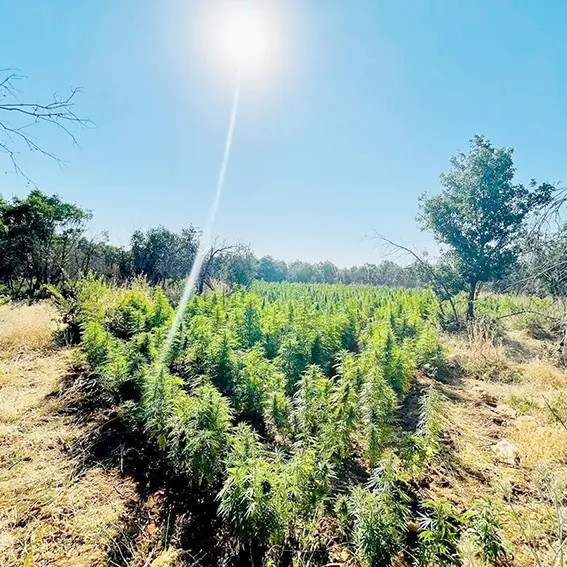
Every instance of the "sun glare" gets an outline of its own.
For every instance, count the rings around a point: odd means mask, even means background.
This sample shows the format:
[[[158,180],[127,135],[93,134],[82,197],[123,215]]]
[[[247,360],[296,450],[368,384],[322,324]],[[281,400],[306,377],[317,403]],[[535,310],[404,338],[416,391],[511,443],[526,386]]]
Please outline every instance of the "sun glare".
[[[240,69],[244,72],[257,71],[266,64],[270,49],[270,40],[266,22],[251,2],[233,2],[227,5],[219,17],[218,29],[220,46],[224,58],[232,65]]]

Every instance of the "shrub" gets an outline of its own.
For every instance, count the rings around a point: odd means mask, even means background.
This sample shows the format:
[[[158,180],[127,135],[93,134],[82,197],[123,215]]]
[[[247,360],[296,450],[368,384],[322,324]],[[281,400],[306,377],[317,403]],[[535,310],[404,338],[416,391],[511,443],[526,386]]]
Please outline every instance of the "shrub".
[[[372,467],[378,462],[383,449],[390,441],[392,437],[394,421],[394,413],[399,402],[392,388],[384,378],[379,367],[370,370],[366,377],[362,392],[362,406],[361,410],[363,427],[365,454],[367,460]]]
[[[245,416],[251,419],[258,420],[263,414],[266,401],[267,391],[272,380],[273,368],[260,349],[251,349],[242,355],[238,363],[238,370],[235,371],[234,386],[234,396],[236,408]]]
[[[171,426],[172,446],[169,454],[176,467],[180,472],[187,473],[200,485],[204,480],[213,485],[219,478],[222,472],[225,455],[229,445],[229,435],[231,424],[232,412],[225,398],[211,384],[203,384],[195,389],[192,396],[186,396],[178,395],[175,419]]]
[[[406,530],[406,524],[409,513],[409,497],[399,484],[397,471],[392,456],[383,462],[382,466],[378,468],[371,481],[368,488],[356,487],[352,490],[347,500],[337,503],[348,510],[348,523],[346,529],[357,553],[364,565],[370,566],[381,565],[388,565],[401,548],[402,540]],[[344,519],[344,510],[341,514]]]
[[[96,375],[101,375],[104,367],[110,359],[114,340],[112,336],[100,323],[93,321],[87,323],[82,341],[82,345],[88,367],[90,372]]]
[[[294,404],[293,419],[296,433],[301,439],[316,440],[320,438],[322,432],[326,430],[326,426],[331,418],[331,396],[332,382],[322,374],[317,366],[310,366],[303,374],[298,384],[297,392],[294,398]]]
[[[236,430],[232,439],[232,449],[228,457],[227,477],[222,488],[218,494],[219,506],[218,511],[219,515],[233,531],[241,544],[251,543],[263,546],[280,542],[284,536],[287,518],[282,507],[282,499],[278,493],[281,489],[280,478],[277,468],[267,460],[256,436],[248,425],[241,424]]]
[[[120,300],[116,310],[111,317],[108,324],[109,328],[115,336],[125,339],[131,338],[135,335],[149,329],[152,315],[153,307],[148,297],[140,289],[134,288],[124,293]]]
[[[156,287],[153,296],[153,306],[149,314],[148,323],[150,328],[168,327],[171,323],[174,315],[174,311],[161,287]]]
[[[442,373],[446,366],[446,361],[444,351],[439,338],[437,330],[430,324],[425,324],[420,331],[415,346],[415,360],[417,367],[433,377],[437,377]]]
[[[458,539],[457,520],[448,501],[440,498],[423,503],[424,512],[420,518],[420,526],[419,539],[420,543],[419,554],[419,565],[425,567],[450,567],[458,565]]]
[[[502,512],[494,501],[487,498],[483,498],[474,501],[470,509],[463,515],[463,519],[468,526],[467,533],[473,545],[474,552],[480,556],[487,566],[494,567],[506,564],[507,560],[507,547],[502,534]]]
[[[292,430],[291,418],[292,416],[292,404],[283,389],[273,391],[268,393],[264,411],[264,419],[267,424],[273,428],[284,437],[290,434]]]

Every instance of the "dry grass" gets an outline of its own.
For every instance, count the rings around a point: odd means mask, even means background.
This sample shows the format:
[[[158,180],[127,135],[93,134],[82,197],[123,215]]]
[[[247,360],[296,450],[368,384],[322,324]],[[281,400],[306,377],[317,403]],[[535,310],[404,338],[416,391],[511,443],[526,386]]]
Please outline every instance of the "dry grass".
[[[46,304],[30,306],[1,306],[0,312],[0,566],[9,567],[27,565],[88,566],[107,565],[108,549],[121,530],[128,507],[136,497],[134,482],[122,478],[116,473],[95,466],[89,470],[77,471],[77,463],[70,458],[68,449],[84,432],[59,410],[63,402],[56,394],[68,367],[67,352],[52,349],[51,335],[56,326],[53,310]]]
[[[460,381],[445,387],[448,398],[445,408],[451,424],[450,436],[453,447],[450,456],[430,486],[430,490],[449,499],[462,508],[467,507],[473,499],[482,496],[492,496],[504,504],[501,486],[509,481],[513,487],[513,504],[522,524],[521,530],[517,519],[511,518],[506,519],[505,532],[515,551],[514,565],[530,567],[535,563],[522,531],[528,532],[528,537],[537,547],[544,565],[554,565],[548,555],[553,540],[552,525],[549,507],[536,496],[532,478],[534,467],[539,463],[551,463],[561,471],[567,473],[567,430],[557,421],[552,420],[547,404],[558,399],[567,386],[566,372],[553,364],[541,354],[554,350],[554,346],[514,333],[495,345],[485,340],[454,337],[445,337],[445,343],[452,355],[453,363],[460,368]],[[519,460],[515,466],[497,459],[490,448],[503,437],[517,446]]]
[[[38,303],[33,305],[17,304],[7,304],[0,306],[0,357],[6,357],[24,351],[35,351],[51,347],[53,333],[57,326],[57,314],[54,308],[48,303]]]

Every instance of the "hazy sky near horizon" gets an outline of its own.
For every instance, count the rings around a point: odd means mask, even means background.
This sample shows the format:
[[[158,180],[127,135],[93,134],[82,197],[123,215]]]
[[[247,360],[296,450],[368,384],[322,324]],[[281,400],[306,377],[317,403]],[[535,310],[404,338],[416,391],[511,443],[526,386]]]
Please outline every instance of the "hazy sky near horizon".
[[[214,233],[250,244],[258,255],[268,254],[287,260],[330,260],[341,266],[380,261],[381,255],[365,237],[375,229],[408,245],[433,248],[431,236],[420,232],[415,221],[419,194],[439,192],[439,174],[448,170],[450,156],[467,145],[474,133],[486,134],[496,145],[514,146],[518,180],[565,181],[567,161],[567,4],[561,1],[425,0],[256,0],[268,6],[278,49],[266,71],[244,79],[233,149]],[[18,83],[21,100],[44,100],[55,92],[65,94],[71,87],[83,86],[75,111],[95,121],[96,128],[77,131],[80,150],[54,130],[38,130],[42,144],[68,162],[63,169],[41,156],[22,154],[21,164],[40,188],[93,210],[92,232],[110,231],[113,242],[126,245],[133,230],[162,224],[174,230],[190,224],[203,227],[220,166],[235,77],[210,54],[204,15],[208,0],[99,0],[95,2],[1,0],[0,4],[2,68],[15,68],[28,78]],[[0,154],[0,193],[5,197],[27,193],[26,181],[11,172],[9,162]]]

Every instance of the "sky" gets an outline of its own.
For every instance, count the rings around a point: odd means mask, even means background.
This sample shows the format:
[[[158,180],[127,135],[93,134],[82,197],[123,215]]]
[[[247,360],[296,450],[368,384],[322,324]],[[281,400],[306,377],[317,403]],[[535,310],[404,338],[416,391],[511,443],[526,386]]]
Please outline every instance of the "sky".
[[[459,150],[466,150],[473,134],[486,134],[497,146],[514,146],[518,182],[566,180],[567,158],[567,4],[561,1],[427,0],[255,0],[266,14],[274,49],[266,67],[243,76],[240,103],[224,192],[213,231],[221,237],[250,244],[258,255],[268,254],[285,260],[332,261],[341,266],[381,261],[384,254],[369,237],[374,230],[416,249],[436,250],[432,236],[419,230],[416,220],[419,194],[440,192],[439,175],[449,169],[449,158]],[[42,145],[66,161],[63,168],[45,157],[23,151],[19,162],[40,189],[92,210],[91,234],[109,231],[113,243],[128,245],[132,231],[162,224],[174,230],[190,225],[204,226],[220,166],[236,77],[216,49],[216,31],[211,2],[220,10],[233,0],[107,0],[76,2],[67,0],[1,0],[0,18],[4,24],[0,40],[1,68],[17,69],[28,78],[18,81],[20,100],[40,101],[82,86],[74,109],[97,126],[75,131],[80,147],[52,128],[35,131]],[[0,155],[0,192],[5,197],[27,194],[29,183],[14,174],[5,156]]]

